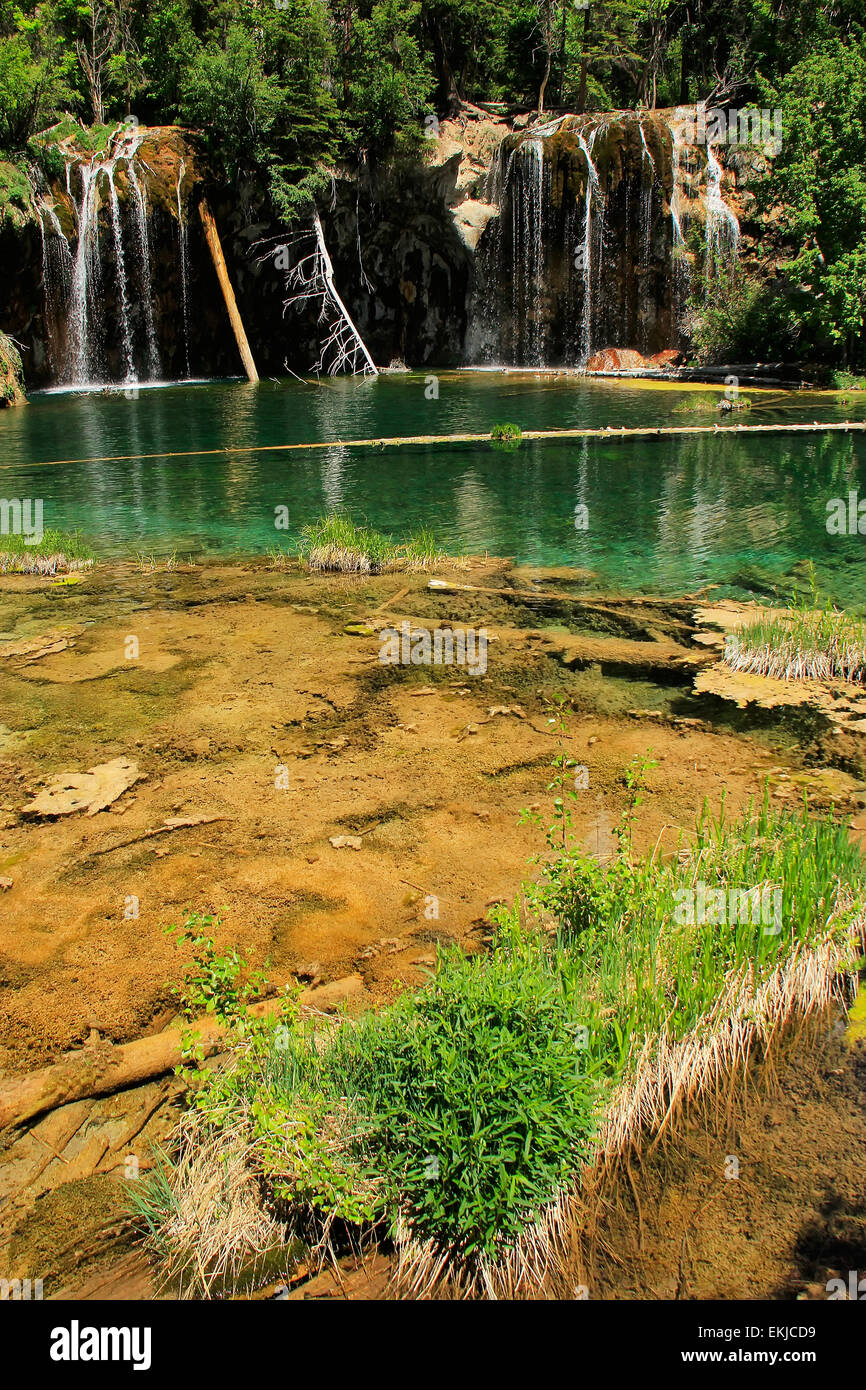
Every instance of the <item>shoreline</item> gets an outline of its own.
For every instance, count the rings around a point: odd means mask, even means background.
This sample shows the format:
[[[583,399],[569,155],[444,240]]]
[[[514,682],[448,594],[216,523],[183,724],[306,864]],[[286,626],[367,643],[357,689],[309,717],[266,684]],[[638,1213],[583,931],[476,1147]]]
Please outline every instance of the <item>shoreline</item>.
[[[513,900],[538,844],[537,831],[519,822],[522,807],[546,808],[553,737],[546,721],[551,699],[563,693],[570,707],[569,751],[589,774],[576,825],[593,853],[607,854],[623,802],[623,767],[651,747],[658,763],[637,830],[640,846],[672,848],[707,799],[717,811],[723,794],[732,812],[759,797],[766,778],[774,806],[795,806],[806,788],[818,807],[850,808],[866,838],[866,762],[860,778],[833,766],[843,748],[865,740],[781,711],[748,711],[693,690],[694,675],[717,658],[695,638],[700,598],[629,597],[586,591],[565,566],[546,571],[536,593],[506,561],[477,558],[463,567],[416,574],[320,575],[258,563],[170,568],[100,565],[83,582],[62,590],[28,576],[0,578],[2,625],[13,636],[0,647],[0,876],[9,879],[0,934],[0,1085],[82,1050],[105,1063],[111,1047],[169,1034],[178,1013],[166,986],[183,964],[162,931],[190,908],[220,915],[219,949],[235,946],[278,987],[296,981],[316,1007],[378,1008],[425,981],[439,941],[470,953],[487,948],[490,903]],[[59,1209],[85,1224],[114,1206],[129,1152],[142,1166],[177,1114],[177,1084],[165,1074],[131,1090],[73,1101],[4,1134],[6,1207],[0,1240],[22,1272],[40,1247],[40,1212]],[[432,630],[467,625],[489,633],[486,671],[380,663],[377,634],[405,622]],[[99,813],[21,814],[63,772],[101,768],[119,758],[134,764],[135,777]]]

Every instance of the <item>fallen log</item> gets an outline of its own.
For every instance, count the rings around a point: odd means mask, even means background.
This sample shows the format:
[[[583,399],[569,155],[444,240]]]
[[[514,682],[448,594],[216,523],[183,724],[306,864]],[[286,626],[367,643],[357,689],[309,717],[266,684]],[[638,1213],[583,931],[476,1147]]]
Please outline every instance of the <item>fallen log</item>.
[[[455,433],[444,435],[423,435],[376,438],[320,440],[275,444],[236,445],[145,454],[42,460],[31,466],[64,466],[186,457],[226,456],[270,452],[331,450],[336,447],[347,449],[398,447],[409,445],[436,445],[456,443],[491,443],[489,433]],[[810,424],[788,423],[758,425],[720,424],[693,426],[575,428],[523,430],[522,440],[555,440],[591,438],[609,442],[632,438],[694,437],[715,434],[721,438],[743,435],[763,435],[797,433],[866,433],[866,421],[822,422],[816,420]]]
[[[60,1061],[34,1072],[9,1078],[0,1090],[0,1131],[11,1125],[21,1125],[42,1113],[76,1101],[98,1097],[150,1081],[173,1070],[184,1061],[184,1039],[191,1034],[197,1035],[197,1043],[206,1058],[223,1050],[228,1028],[210,1015],[189,1023],[185,1028],[173,1027],[153,1036],[141,1038],[127,1044],[113,1044],[105,1040],[69,1054]],[[329,1009],[356,997],[363,992],[363,982],[355,975],[303,992],[300,1001],[303,1007]],[[278,997],[252,1005],[248,1014],[258,1018],[270,1015],[281,1007],[283,1000]]]
[[[172,1070],[184,1060],[181,1029],[173,1029],[120,1046],[105,1041],[70,1054],[57,1063],[31,1073],[12,1078],[0,1092],[0,1129],[13,1124],[20,1125],[41,1113],[78,1100],[109,1094],[132,1085],[143,1083]],[[205,1057],[216,1053],[226,1031],[215,1018],[197,1020],[190,1028],[199,1034]]]
[[[690,609],[694,601],[702,597],[709,589],[718,588],[718,585],[707,585],[691,594],[669,597],[608,595],[590,590],[580,594],[559,592],[553,590],[482,586],[434,578],[429,580],[426,586],[428,590],[451,594],[465,592],[530,603],[543,601],[602,610],[609,609],[652,607],[667,609]]]

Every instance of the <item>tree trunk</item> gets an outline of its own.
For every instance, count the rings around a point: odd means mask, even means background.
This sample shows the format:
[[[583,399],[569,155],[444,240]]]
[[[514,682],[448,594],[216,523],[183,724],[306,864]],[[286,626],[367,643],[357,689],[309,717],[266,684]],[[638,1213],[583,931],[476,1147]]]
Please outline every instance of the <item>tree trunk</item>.
[[[215,268],[239,351],[248,379],[252,382],[257,382],[259,378],[251,352],[228,273],[216,225],[205,198],[199,204],[199,211],[211,257]]]
[[[346,307],[334,286],[332,262],[326,245],[319,215],[316,210],[313,221],[317,243],[322,260],[324,280],[333,302],[356,340],[373,375],[379,375],[378,370],[358,330],[350,316]]]
[[[538,106],[538,117],[543,116],[544,108],[544,98],[551,71],[551,54],[548,47],[546,58],[546,70],[540,86]]]

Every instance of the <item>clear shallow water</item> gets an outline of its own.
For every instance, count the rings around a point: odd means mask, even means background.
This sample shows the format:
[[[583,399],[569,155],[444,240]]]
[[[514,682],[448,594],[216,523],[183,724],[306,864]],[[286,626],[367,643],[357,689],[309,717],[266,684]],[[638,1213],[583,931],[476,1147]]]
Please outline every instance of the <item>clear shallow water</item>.
[[[510,555],[523,564],[577,566],[595,571],[601,584],[628,591],[683,592],[714,581],[736,592],[786,590],[797,565],[814,558],[824,592],[841,603],[866,606],[866,537],[827,535],[827,501],[855,489],[866,500],[866,439],[860,435],[750,436],[528,442],[512,453],[481,445],[403,446],[384,450],[346,448],[340,439],[489,431],[494,423],[511,420],[526,428],[713,424],[716,415],[678,410],[697,393],[632,383],[482,374],[441,373],[438,399],[426,399],[430,378],[416,374],[368,380],[329,380],[321,384],[224,382],[102,395],[45,394],[22,410],[0,412],[0,497],[43,498],[45,526],[83,530],[100,555],[134,557],[136,553],[212,555],[258,554],[276,545],[292,548],[304,523],[338,508],[398,536],[427,525],[448,552]],[[866,397],[843,406],[829,396],[758,394],[744,424],[866,418]],[[330,448],[308,452],[167,457],[177,451],[335,440]],[[288,507],[290,531],[275,530],[275,507]],[[589,529],[575,529],[575,506],[589,507]],[[66,462],[114,455],[137,456],[114,462]]]

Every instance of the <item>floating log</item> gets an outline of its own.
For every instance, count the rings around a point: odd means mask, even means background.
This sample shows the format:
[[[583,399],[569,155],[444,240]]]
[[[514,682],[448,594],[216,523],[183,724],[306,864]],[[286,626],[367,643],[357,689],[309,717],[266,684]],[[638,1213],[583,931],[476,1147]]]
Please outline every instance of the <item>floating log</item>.
[[[798,433],[804,434],[866,432],[866,422],[815,422],[807,424],[769,424],[763,425],[721,424],[694,426],[576,428],[545,430],[523,430],[522,440],[541,440],[595,439],[611,442],[629,438],[656,438],[716,435],[721,439],[729,436]],[[459,433],[446,435],[427,435],[236,446],[127,455],[46,460],[32,466],[52,466],[151,460],[166,458],[220,456],[343,448],[375,448],[383,450],[388,447],[461,443],[476,444],[491,444],[490,434]]]
[[[257,382],[259,378],[238,308],[234,292],[229,276],[217,228],[206,199],[202,198],[199,204],[199,212],[208,246],[220,285],[239,351],[249,381]]]

